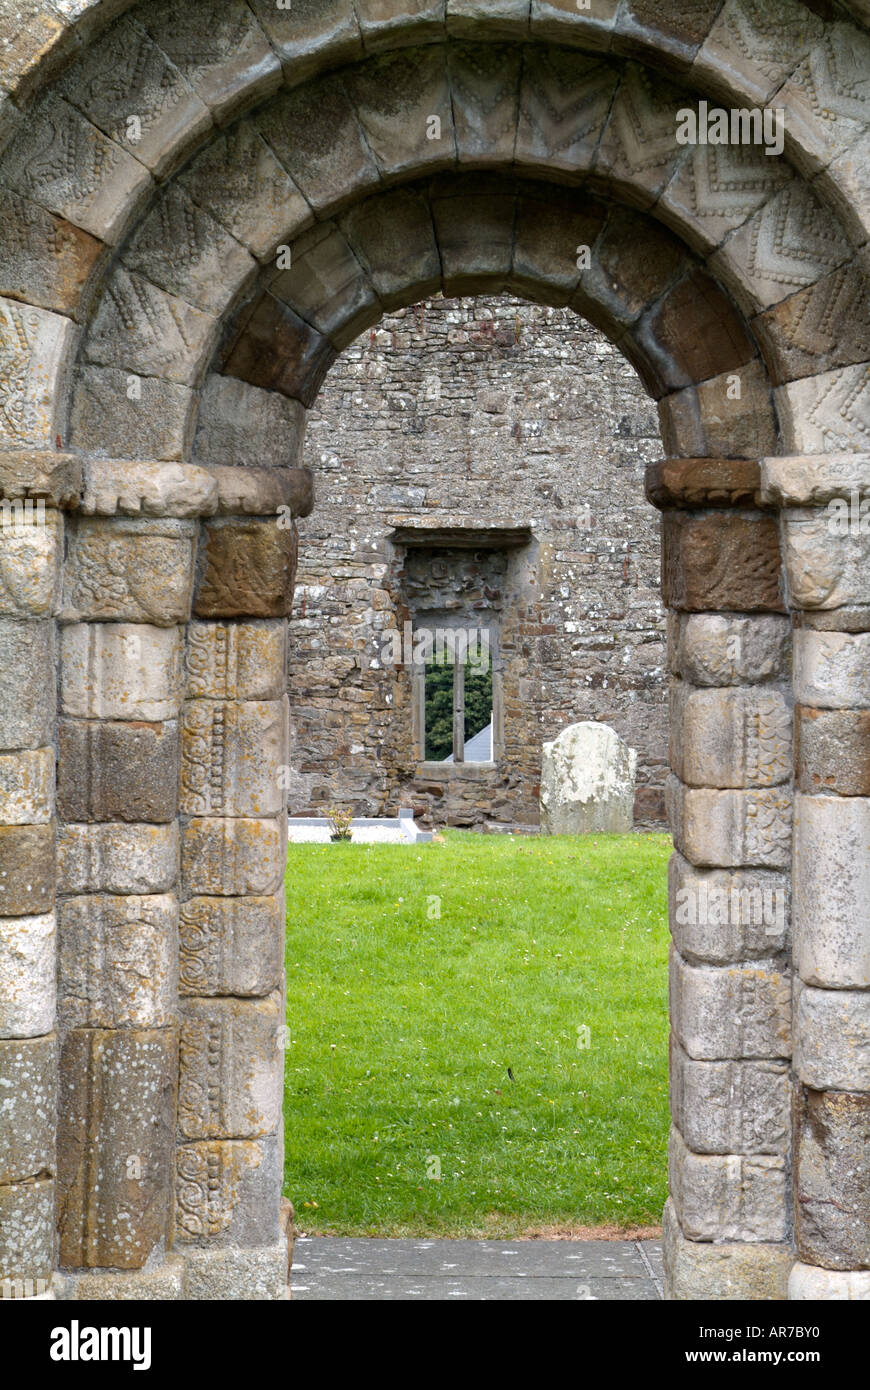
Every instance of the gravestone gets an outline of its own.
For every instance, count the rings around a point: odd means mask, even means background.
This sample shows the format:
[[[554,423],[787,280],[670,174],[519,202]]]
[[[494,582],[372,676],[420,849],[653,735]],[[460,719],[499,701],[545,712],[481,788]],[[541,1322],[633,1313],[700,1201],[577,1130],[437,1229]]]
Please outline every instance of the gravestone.
[[[632,831],[637,755],[610,726],[599,722],[584,721],[570,725],[554,740],[543,744],[540,799],[542,832],[552,834],[573,834],[593,832],[624,833]]]

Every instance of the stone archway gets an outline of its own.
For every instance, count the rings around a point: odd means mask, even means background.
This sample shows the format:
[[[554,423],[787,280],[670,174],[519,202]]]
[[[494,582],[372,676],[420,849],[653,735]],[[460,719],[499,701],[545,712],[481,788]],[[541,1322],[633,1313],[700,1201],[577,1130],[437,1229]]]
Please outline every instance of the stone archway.
[[[226,5],[91,5],[73,25],[40,8],[0,66],[1,336],[6,366],[0,410],[0,482],[6,500],[42,500],[46,524],[3,533],[0,572],[4,682],[0,761],[0,1063],[17,1097],[2,1133],[0,1189],[9,1277],[46,1278],[59,1261],[58,1288],[96,1295],[279,1297],[286,1276],[279,1225],[283,811],[277,776],[287,742],[282,627],[291,602],[296,540],[290,518],[311,505],[309,478],[295,469],[307,409],[336,353],[379,314],[430,293],[512,292],[575,309],[608,333],[657,399],[669,459],[648,471],[648,497],[663,513],[663,581],[672,617],[673,751],[672,1193],[664,1220],[672,1297],[863,1297],[870,1283],[866,1161],[856,1150],[867,1114],[868,862],[866,542],[858,528],[829,527],[828,500],[868,493],[867,98],[870,40],[859,18],[824,22],[803,4],[726,0],[670,22],[627,0],[598,17],[550,0],[438,0]],[[785,151],[676,144],[677,112],[704,99],[785,110]],[[793,1020],[787,913],[765,923],[679,921],[678,894],[786,894],[791,880],[796,994]],[[53,1239],[56,1179],[60,1256]]]

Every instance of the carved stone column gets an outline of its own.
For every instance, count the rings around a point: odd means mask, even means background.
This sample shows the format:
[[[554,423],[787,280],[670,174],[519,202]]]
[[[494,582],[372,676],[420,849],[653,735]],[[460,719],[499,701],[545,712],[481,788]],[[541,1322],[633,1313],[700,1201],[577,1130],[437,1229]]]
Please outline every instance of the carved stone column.
[[[669,870],[671,932],[671,1081],[670,1196],[664,1215],[666,1296],[673,1299],[784,1298],[793,1255],[789,1212],[791,993],[788,947],[792,801],[791,787],[790,626],[784,610],[777,522],[755,504],[760,470],[750,461],[688,459],[657,465],[648,470],[647,493],[663,514],[663,598],[669,606],[669,665],[672,676],[669,808],[675,847]]]
[[[795,1235],[799,1261],[788,1284],[790,1299],[870,1298],[870,905],[870,455],[834,454],[764,460],[762,467],[762,497],[779,505],[789,602],[794,614],[795,781],[796,793],[794,860],[795,1073],[795,1152],[794,1185]]]
[[[57,1092],[55,854],[55,615],[60,599],[60,578],[63,549],[63,517],[39,454],[0,454],[0,1298],[49,1297],[55,1260],[56,1096]],[[54,455],[52,469],[62,469],[65,461]]]

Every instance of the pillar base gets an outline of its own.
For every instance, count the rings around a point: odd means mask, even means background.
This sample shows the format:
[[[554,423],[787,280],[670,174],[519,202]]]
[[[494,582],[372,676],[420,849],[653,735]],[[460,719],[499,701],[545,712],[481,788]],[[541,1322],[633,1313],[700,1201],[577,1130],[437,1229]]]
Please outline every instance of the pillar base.
[[[789,1273],[795,1261],[794,1250],[788,1245],[762,1243],[713,1243],[689,1241],[683,1235],[672,1203],[669,1199],[663,1212],[663,1245],[665,1272],[665,1299],[672,1301],[739,1301],[743,1300],[784,1301],[787,1297]]]

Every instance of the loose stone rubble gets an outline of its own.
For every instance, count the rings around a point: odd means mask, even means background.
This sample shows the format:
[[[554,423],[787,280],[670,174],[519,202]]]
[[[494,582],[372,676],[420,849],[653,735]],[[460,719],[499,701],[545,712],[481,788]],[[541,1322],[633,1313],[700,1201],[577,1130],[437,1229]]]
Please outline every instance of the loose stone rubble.
[[[278,768],[288,760],[283,627],[294,600],[295,517],[311,506],[309,481],[295,474],[305,417],[335,356],[384,312],[429,296],[511,292],[574,309],[609,334],[658,403],[667,460],[648,469],[648,498],[662,513],[664,601],[671,610],[674,755],[669,797],[675,840],[671,1196],[664,1215],[669,1298],[866,1298],[870,1264],[867,1166],[868,790],[860,735],[868,708],[869,542],[860,511],[870,500],[869,92],[870,38],[858,0],[841,0],[827,20],[799,0],[655,10],[631,0],[583,11],[563,0],[331,0],[330,5],[102,0],[76,5],[0,0],[0,500],[43,503],[44,519],[0,530],[0,847],[0,1277],[46,1281],[53,1297],[283,1299],[287,1284],[287,1227],[280,1210],[283,983],[274,937],[287,844]],[[676,143],[677,111],[723,95],[738,108],[762,104],[785,112],[785,152]],[[792,878],[786,917],[727,921],[678,893],[724,877],[746,890]],[[252,970],[250,931],[267,949]],[[799,981],[790,1023],[787,981]]]

